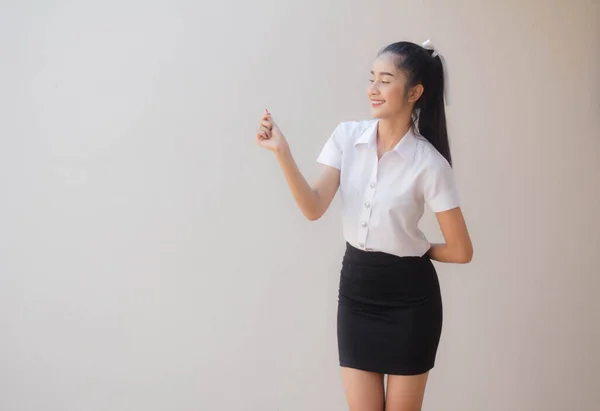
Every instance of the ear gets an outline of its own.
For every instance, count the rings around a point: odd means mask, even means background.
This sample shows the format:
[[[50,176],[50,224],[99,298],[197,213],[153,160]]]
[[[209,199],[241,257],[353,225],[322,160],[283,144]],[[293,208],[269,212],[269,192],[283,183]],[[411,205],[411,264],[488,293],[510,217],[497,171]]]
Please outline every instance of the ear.
[[[424,91],[424,87],[420,84],[419,84],[410,89],[408,95],[408,102],[411,103],[415,103],[422,95]]]

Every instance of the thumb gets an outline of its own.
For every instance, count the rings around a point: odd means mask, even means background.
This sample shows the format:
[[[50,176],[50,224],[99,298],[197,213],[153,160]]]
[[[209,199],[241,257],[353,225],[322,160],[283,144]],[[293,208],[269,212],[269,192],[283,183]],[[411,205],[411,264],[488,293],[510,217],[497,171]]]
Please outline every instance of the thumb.
[[[276,122],[275,124],[275,121],[271,119],[272,125],[272,130],[276,130],[277,132],[281,133],[281,129],[278,126]]]
[[[272,124],[273,128],[278,128],[278,126],[274,119],[273,118],[271,113],[266,109],[265,110],[265,114],[269,115],[269,118]]]
[[[271,113],[265,108],[265,115],[268,115],[272,125],[272,128],[277,130],[280,131],[281,131],[278,126],[274,119],[273,118]]]

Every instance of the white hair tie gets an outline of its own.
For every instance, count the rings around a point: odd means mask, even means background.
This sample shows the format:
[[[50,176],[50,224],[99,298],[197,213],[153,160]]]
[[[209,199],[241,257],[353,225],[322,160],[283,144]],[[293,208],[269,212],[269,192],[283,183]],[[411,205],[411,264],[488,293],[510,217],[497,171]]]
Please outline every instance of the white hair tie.
[[[449,84],[447,64],[445,58],[439,52],[432,43],[429,39],[422,43],[422,47],[428,50],[432,51],[431,58],[439,57],[442,63],[444,82],[444,93],[446,105],[450,105],[449,88]]]

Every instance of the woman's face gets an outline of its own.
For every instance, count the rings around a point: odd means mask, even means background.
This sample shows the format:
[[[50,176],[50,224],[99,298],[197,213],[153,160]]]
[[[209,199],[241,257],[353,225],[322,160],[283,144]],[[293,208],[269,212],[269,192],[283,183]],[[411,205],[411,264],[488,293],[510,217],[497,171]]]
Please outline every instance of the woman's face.
[[[389,118],[396,117],[407,110],[412,111],[412,104],[405,91],[405,84],[406,78],[402,71],[396,67],[395,60],[397,57],[390,53],[384,53],[377,58],[373,63],[370,78],[370,85],[366,91],[371,102],[371,113],[373,118]]]

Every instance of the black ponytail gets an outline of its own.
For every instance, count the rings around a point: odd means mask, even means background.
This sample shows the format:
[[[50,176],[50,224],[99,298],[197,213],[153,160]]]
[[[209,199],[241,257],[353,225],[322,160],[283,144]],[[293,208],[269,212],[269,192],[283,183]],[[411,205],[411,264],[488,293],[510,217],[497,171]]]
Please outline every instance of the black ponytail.
[[[424,91],[415,104],[413,115],[413,125],[421,136],[425,138],[445,157],[448,162],[452,164],[449,142],[446,124],[444,93],[444,69],[440,56],[433,57],[432,52],[419,45],[409,42],[397,42],[386,47],[378,54],[391,53],[397,56],[397,67],[404,72],[407,78],[406,91],[419,84],[423,85]]]

